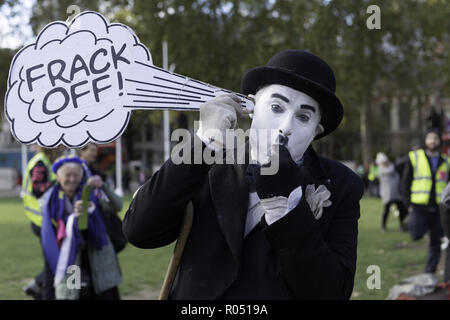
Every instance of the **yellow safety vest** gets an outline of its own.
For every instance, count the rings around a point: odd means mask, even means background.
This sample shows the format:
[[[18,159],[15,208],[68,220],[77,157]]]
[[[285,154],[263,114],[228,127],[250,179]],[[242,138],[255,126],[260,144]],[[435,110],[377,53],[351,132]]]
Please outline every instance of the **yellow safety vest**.
[[[413,170],[413,179],[411,185],[411,189],[410,202],[413,204],[424,205],[428,205],[430,200],[430,195],[432,187],[432,177],[431,169],[424,150],[422,148],[418,150],[409,152],[409,158],[411,162]],[[437,204],[440,204],[441,194],[447,184],[449,169],[449,165],[447,156],[441,155],[444,159],[444,160],[438,168],[435,174],[435,199]]]
[[[42,226],[42,214],[41,210],[40,205],[37,198],[33,195],[32,190],[31,171],[36,165],[41,160],[47,168],[47,173],[50,178],[50,181],[56,181],[56,175],[52,172],[51,167],[51,163],[47,156],[42,152],[38,152],[28,163],[26,169],[25,176],[23,180],[22,187],[24,194],[23,200],[25,212],[26,216],[31,220],[31,222],[40,227]]]
[[[369,169],[369,172],[368,177],[369,181],[374,181],[378,176],[378,167],[374,165],[371,165]]]

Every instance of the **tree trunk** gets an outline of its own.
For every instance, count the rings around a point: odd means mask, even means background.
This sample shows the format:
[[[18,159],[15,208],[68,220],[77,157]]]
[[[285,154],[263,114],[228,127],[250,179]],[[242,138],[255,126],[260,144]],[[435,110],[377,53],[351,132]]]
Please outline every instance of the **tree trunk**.
[[[360,115],[360,121],[361,143],[362,159],[365,168],[369,168],[370,163],[373,161],[372,156],[372,141],[370,121],[370,110],[371,108],[370,103],[370,99],[366,99],[366,103],[363,103],[362,109]]]

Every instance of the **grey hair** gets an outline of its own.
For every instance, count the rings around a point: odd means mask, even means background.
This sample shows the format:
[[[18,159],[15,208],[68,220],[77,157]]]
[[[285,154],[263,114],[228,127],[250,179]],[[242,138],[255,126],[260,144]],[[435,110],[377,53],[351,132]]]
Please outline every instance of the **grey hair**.
[[[80,169],[80,173],[82,178],[84,176],[84,172],[83,168],[80,164],[72,162],[68,162],[64,164],[57,170],[56,175],[59,177],[61,177],[62,173],[62,169],[65,168],[72,168],[76,167]]]

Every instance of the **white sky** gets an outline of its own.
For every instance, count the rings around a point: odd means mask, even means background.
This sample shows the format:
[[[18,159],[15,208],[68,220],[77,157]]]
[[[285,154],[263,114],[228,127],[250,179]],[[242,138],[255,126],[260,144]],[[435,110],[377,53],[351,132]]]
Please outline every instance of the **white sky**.
[[[32,42],[33,38],[32,30],[29,24],[29,19],[31,15],[31,10],[35,0],[21,0],[17,2],[23,3],[23,10],[20,10],[18,15],[14,17],[11,16],[11,10],[8,5],[4,5],[0,11],[0,47],[6,47],[15,49],[24,45]]]

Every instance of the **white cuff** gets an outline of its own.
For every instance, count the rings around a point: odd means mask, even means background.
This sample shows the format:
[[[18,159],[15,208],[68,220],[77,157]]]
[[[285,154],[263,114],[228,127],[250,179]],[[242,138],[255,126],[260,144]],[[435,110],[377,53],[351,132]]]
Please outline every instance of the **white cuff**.
[[[285,216],[288,211],[287,210],[288,198],[281,196],[276,196],[271,198],[261,199],[261,204],[264,209],[265,219],[268,225],[270,225],[281,218]]]
[[[265,219],[268,225],[270,225],[283,217],[297,206],[300,201],[302,197],[302,190],[301,185],[291,192],[288,198],[280,196],[260,200],[265,212]]]
[[[217,152],[218,151],[222,149],[222,145],[216,141],[215,140],[211,140],[209,137],[205,137],[202,133],[201,128],[199,128],[196,133],[196,134],[200,140],[202,140],[203,143],[205,143],[206,147]]]
[[[301,185],[291,192],[288,198],[288,202],[287,213],[293,210],[299,203],[301,199],[303,194]]]

